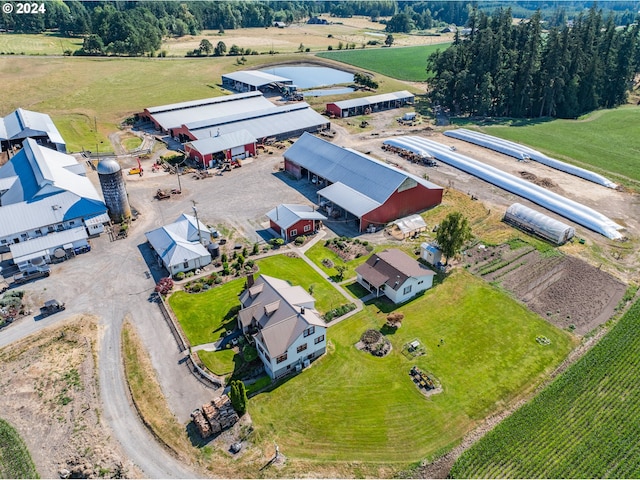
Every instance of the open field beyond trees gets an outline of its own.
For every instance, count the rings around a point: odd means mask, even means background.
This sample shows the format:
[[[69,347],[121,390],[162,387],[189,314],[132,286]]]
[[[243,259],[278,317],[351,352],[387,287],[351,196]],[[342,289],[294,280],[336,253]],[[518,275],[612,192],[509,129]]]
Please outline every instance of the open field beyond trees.
[[[399,309],[405,316],[402,326],[395,334],[387,335],[394,348],[387,357],[377,358],[355,348],[361,334],[368,328],[381,329],[387,316],[375,305],[369,305],[363,312],[329,329],[329,353],[301,375],[291,379],[270,393],[261,394],[250,401],[249,410],[261,435],[275,440],[288,458],[312,459],[324,463],[338,463],[354,461],[377,464],[387,463],[401,468],[450,447],[487,415],[529,391],[564,358],[574,343],[571,336],[555,328],[504,294],[464,271],[453,274],[442,284]],[[414,364],[430,372],[441,382],[444,392],[425,398],[409,378],[409,371]],[[402,352],[404,344],[417,338],[426,348],[426,356],[406,358]],[[550,341],[549,346],[536,343],[537,336],[546,336]]]
[[[592,168],[600,172],[610,172],[626,177],[634,182],[637,187],[640,183],[640,169],[630,159],[637,158],[640,152],[640,136],[637,131],[640,123],[640,107],[630,107],[598,111],[577,120],[562,120],[523,122],[523,125],[495,126],[480,128],[483,132],[530,146],[557,158],[587,168]]]
[[[426,60],[429,55],[437,50],[443,50],[449,47],[448,43],[398,48],[387,48],[334,51],[318,53],[318,57],[327,58],[345,63],[401,80],[418,82],[427,80]]]
[[[581,359],[559,377],[533,400],[507,419],[461,456],[450,474],[455,478],[636,478],[640,475],[640,417],[637,413],[640,406],[640,391],[638,387],[638,363],[640,356],[640,302],[636,302],[609,334]]]

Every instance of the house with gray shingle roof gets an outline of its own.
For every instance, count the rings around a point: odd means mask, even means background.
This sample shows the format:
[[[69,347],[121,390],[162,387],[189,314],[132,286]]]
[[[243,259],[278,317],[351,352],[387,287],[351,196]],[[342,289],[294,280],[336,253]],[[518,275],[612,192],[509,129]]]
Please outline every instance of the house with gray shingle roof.
[[[388,249],[374,254],[363,264],[356,268],[358,282],[377,297],[384,295],[397,304],[408,300],[417,294],[432,287],[434,272],[398,249]]]
[[[324,354],[326,350],[326,325],[315,309],[315,300],[303,287],[290,285],[287,281],[264,275],[260,275],[254,283],[250,278],[248,288],[240,295],[241,309],[238,315],[238,327],[246,334],[251,334],[255,341],[259,357],[263,363],[267,373],[273,380],[307,366],[312,361]]]

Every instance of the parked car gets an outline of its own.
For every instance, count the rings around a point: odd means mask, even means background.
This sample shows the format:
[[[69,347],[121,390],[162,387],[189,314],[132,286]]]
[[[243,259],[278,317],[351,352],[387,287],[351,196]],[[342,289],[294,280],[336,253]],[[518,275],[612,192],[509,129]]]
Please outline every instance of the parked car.
[[[44,265],[40,266],[33,266],[27,269],[16,274],[13,278],[15,283],[20,284],[42,277],[48,277],[50,274],[50,269],[48,265]]]
[[[45,302],[44,306],[40,308],[41,314],[42,316],[46,316],[65,310],[65,303],[61,303],[56,300],[51,299]]]

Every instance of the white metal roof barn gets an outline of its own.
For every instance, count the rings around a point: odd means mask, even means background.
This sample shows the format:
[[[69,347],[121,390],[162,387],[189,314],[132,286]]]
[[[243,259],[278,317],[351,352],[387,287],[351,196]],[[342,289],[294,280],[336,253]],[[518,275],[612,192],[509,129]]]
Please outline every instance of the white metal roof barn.
[[[19,108],[5,117],[0,119],[0,144],[4,147],[20,143],[27,138],[35,138],[43,142],[48,146],[60,152],[66,152],[66,145],[64,140],[49,115],[42,113],[30,111]]]
[[[269,107],[248,112],[235,114],[203,121],[186,123],[184,127],[193,139],[199,140],[220,135],[225,135],[240,130],[245,130],[256,139],[261,140],[267,138],[283,139],[298,136],[307,131],[313,132],[323,130],[330,127],[328,119],[317,113],[305,102],[280,106],[275,106],[269,102]]]
[[[444,135],[478,145],[516,158],[520,160],[530,159],[550,167],[607,187],[616,189],[617,185],[613,182],[605,177],[589,170],[554,159],[545,155],[540,152],[529,147],[496,137],[466,129],[457,129],[444,132]]]
[[[142,115],[150,120],[163,131],[167,132],[184,124],[221,117],[268,108],[274,106],[271,102],[262,96],[261,92],[250,92],[216,97],[146,108]]]
[[[276,75],[270,74],[266,72],[255,70],[247,70],[245,71],[238,71],[222,75],[222,81],[223,87],[242,92],[257,91],[271,84],[293,84],[292,80],[288,78]]]
[[[518,203],[513,203],[506,211],[504,217],[504,221],[524,230],[529,233],[533,233],[545,239],[560,245],[565,243],[575,235],[574,228],[562,222],[530,208]]]
[[[517,195],[527,199],[562,216],[611,239],[620,239],[624,236],[619,232],[625,228],[604,215],[591,208],[550,191],[527,181],[471,158],[454,152],[447,146],[431,140],[415,136],[406,136],[394,138],[395,144],[411,152],[418,153],[426,150],[430,152],[439,160]]]

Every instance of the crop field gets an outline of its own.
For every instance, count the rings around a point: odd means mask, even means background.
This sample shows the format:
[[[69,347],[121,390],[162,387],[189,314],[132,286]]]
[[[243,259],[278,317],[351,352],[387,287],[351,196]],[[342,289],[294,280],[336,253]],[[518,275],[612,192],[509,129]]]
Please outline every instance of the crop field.
[[[0,478],[40,478],[32,460],[26,445],[18,433],[9,423],[4,420],[0,419]]]
[[[636,302],[607,336],[533,400],[503,422],[474,446],[463,454],[454,465],[450,476],[457,478],[638,478],[640,474],[640,391],[638,387],[640,367],[640,302]]]
[[[633,182],[637,185],[640,180],[640,171],[636,161],[640,153],[640,136],[637,131],[640,120],[640,107],[624,107],[616,109],[599,111],[577,120],[559,120],[526,123],[521,126],[493,126],[481,128],[483,132],[530,146],[558,159],[600,172],[611,172]]]
[[[423,81],[427,80],[426,60],[429,55],[439,49],[445,49],[449,46],[448,42],[439,44],[397,48],[379,48],[375,49],[334,51],[318,53],[317,56],[334,60],[375,72],[393,78],[406,81]]]
[[[394,470],[407,468],[409,464],[432,456],[454,444],[480,420],[534,387],[564,358],[574,343],[570,335],[552,326],[503,293],[464,271],[457,271],[436,287],[399,309],[405,316],[401,328],[387,336],[393,346],[387,357],[379,358],[354,348],[362,333],[369,328],[382,329],[387,315],[376,305],[369,305],[360,313],[329,329],[327,336],[329,342],[328,353],[300,375],[290,379],[272,392],[260,394],[250,400],[249,410],[260,437],[273,439],[288,458],[302,461],[311,459],[318,464],[343,465],[355,461],[376,465],[387,464]],[[413,365],[431,372],[441,383],[444,392],[425,397],[413,384],[408,373]],[[426,347],[426,355],[409,359],[402,353],[403,345],[417,339]],[[540,334],[551,340],[549,345],[541,345],[535,341]]]

